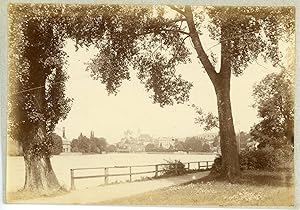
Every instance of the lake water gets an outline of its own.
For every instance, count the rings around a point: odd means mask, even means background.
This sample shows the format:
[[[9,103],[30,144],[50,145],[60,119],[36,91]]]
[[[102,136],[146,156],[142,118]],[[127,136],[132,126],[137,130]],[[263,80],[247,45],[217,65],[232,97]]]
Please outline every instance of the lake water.
[[[215,155],[211,154],[184,154],[168,153],[158,154],[136,153],[111,153],[107,154],[79,155],[64,155],[52,156],[51,161],[52,165],[58,179],[61,184],[68,189],[70,188],[70,168],[109,167],[135,165],[148,165],[166,163],[166,160],[180,160],[181,162],[210,161],[214,160]],[[25,170],[23,157],[7,157],[7,191],[15,191],[21,188],[24,184],[24,178]],[[98,178],[75,180],[76,189],[98,186],[104,183],[104,177]],[[104,174],[104,169],[93,170],[75,171],[75,176]],[[109,174],[129,173],[129,168],[115,168],[109,169]],[[150,167],[146,167],[132,168],[132,172],[147,171],[152,171],[156,168],[152,166]],[[125,181],[129,179],[129,176],[124,176],[120,177],[116,176],[114,177],[109,177],[109,182],[120,181]],[[135,175],[132,177],[132,181],[146,176],[153,177],[154,173],[149,174]],[[198,168],[197,163],[189,165],[192,168]]]

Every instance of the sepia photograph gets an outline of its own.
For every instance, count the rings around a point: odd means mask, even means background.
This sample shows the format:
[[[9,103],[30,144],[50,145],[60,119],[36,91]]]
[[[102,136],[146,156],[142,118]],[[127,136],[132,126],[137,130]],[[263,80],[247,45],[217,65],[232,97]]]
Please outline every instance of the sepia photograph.
[[[7,83],[6,128],[3,161],[3,202],[7,204],[55,204],[111,206],[205,207],[296,208],[296,201],[294,129],[296,84],[296,6],[286,5],[227,5],[175,4],[100,4],[50,3],[8,3],[7,8]]]

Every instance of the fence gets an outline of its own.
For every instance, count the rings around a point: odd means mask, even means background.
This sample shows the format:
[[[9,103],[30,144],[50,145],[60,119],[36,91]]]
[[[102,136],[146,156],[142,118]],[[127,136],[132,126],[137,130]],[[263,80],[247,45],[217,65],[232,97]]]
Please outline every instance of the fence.
[[[160,167],[165,166],[172,166],[175,168],[173,169],[168,169],[170,170],[174,170],[176,175],[180,173],[178,166],[181,163],[163,163],[165,164],[148,165],[144,165],[124,166],[104,167],[86,168],[78,168],[70,169],[71,177],[71,190],[75,190],[75,180],[78,179],[82,179],[99,178],[103,177],[104,179],[104,184],[109,184],[109,177],[125,176],[129,176],[129,180],[131,183],[132,179],[132,176],[137,175],[154,173],[154,177],[158,177],[160,172],[166,171],[166,169]],[[183,163],[185,167],[186,170],[188,171],[192,170],[191,167],[192,164],[197,164],[195,169],[193,170],[209,169],[211,168],[213,161],[199,161],[195,162],[189,162]],[[75,171],[87,171],[90,170],[100,170],[103,172],[100,174],[75,176]],[[128,172],[126,173],[109,174],[110,169],[126,169],[126,167]],[[133,172],[132,169],[137,168],[141,168],[143,167],[154,167],[154,169],[152,170]],[[203,163],[205,164],[200,164]]]

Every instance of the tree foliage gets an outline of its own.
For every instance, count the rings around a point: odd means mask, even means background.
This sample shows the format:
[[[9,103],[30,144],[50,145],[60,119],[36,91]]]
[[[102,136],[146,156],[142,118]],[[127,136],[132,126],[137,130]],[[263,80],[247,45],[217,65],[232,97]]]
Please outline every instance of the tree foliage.
[[[67,75],[63,66],[66,62],[66,55],[62,49],[62,38],[59,34],[57,20],[50,16],[46,18],[47,15],[35,7],[31,10],[27,9],[23,10],[24,6],[11,7],[9,18],[9,46],[10,50],[9,55],[10,66],[9,78],[10,90],[9,101],[9,124],[10,136],[21,143],[23,150],[30,151],[36,156],[43,155],[50,155],[51,145],[52,145],[50,136],[54,129],[58,121],[65,118],[70,109],[70,104],[71,100],[65,96],[65,82],[67,79]],[[43,122],[45,127],[45,136],[44,141],[34,140],[33,135],[36,131],[40,122]]]
[[[150,143],[145,146],[145,151],[148,152],[154,152],[158,150],[158,149],[154,144]]]
[[[63,142],[61,137],[55,133],[52,133],[51,136],[53,146],[50,148],[52,148],[51,150],[51,154],[54,155],[59,155],[62,151],[63,153]]]
[[[195,124],[198,124],[203,127],[204,130],[207,131],[211,130],[215,128],[219,128],[219,124],[218,120],[219,120],[217,116],[216,116],[212,113],[211,112],[205,113],[202,109],[198,107],[193,104],[192,107],[194,107],[197,116],[195,118]]]
[[[114,145],[108,145],[107,148],[107,152],[117,152],[117,147]]]
[[[262,120],[252,128],[251,133],[254,139],[258,141],[263,145],[267,144],[276,147],[280,147],[286,144],[293,144],[294,128],[294,115],[295,91],[294,80],[288,72],[283,70],[279,73],[272,73],[268,75],[259,83],[254,87],[253,94],[255,101],[254,105],[258,110],[258,116]]]
[[[211,38],[220,42],[226,42],[228,49],[225,56],[225,59],[230,59],[232,73],[237,76],[240,75],[247,66],[260,57],[270,61],[275,65],[282,61],[282,53],[279,48],[279,41],[288,41],[294,36],[295,28],[295,9],[292,7],[207,7],[207,13],[210,19],[210,23],[208,27]]]
[[[80,134],[78,138],[77,139],[73,139],[71,143],[71,150],[72,152],[91,153],[101,153],[105,151],[106,151],[107,144],[106,139],[101,137],[102,138],[93,137],[89,138],[81,134]]]
[[[130,79],[129,68],[131,67],[138,71],[137,76],[145,86],[146,90],[153,92],[152,98],[155,103],[159,103],[161,106],[173,104],[174,102],[181,103],[189,99],[188,93],[192,85],[188,82],[182,79],[181,75],[176,75],[175,67],[180,64],[185,63],[189,61],[189,51],[184,44],[183,46],[184,38],[177,32],[181,30],[177,22],[164,17],[164,8],[157,8],[153,6],[148,7],[121,7],[121,9],[116,11],[115,16],[111,17],[113,24],[109,25],[108,35],[103,37],[102,42],[95,45],[99,48],[99,52],[89,65],[88,69],[91,73],[94,79],[98,79],[105,84],[109,93],[116,93],[123,79]],[[158,11],[156,15],[154,11]]]

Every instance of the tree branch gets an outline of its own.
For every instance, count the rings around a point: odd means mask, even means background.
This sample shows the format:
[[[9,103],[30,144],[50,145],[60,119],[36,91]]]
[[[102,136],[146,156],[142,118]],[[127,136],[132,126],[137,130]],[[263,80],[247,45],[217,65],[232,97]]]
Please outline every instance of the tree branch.
[[[170,20],[165,23],[165,25],[169,25],[171,23],[182,22],[188,20],[185,18],[178,18],[176,19]]]
[[[161,29],[161,31],[173,32],[177,32],[190,36],[190,33],[180,30],[164,29]]]
[[[189,33],[191,37],[194,47],[201,62],[204,67],[204,68],[212,82],[214,86],[217,84],[217,72],[216,72],[214,67],[210,61],[206,53],[203,48],[202,44],[200,40],[199,35],[196,29],[193,17],[191,6],[185,6],[185,12],[187,20],[188,27],[190,31]]]
[[[166,31],[167,32],[176,32],[184,34],[190,36],[190,33],[180,30],[175,30],[169,29],[159,28],[161,29],[157,29],[143,32],[136,34],[136,36],[138,36],[150,34],[156,32]]]
[[[185,18],[176,18],[178,19],[174,19],[166,22],[161,25],[160,25],[153,27],[150,28],[150,27],[146,29],[147,31],[135,34],[137,35],[135,36],[145,35],[150,34],[154,32],[154,31],[152,30],[157,29],[157,31],[160,31],[163,30],[159,27],[167,26],[172,23],[187,21],[187,19]],[[190,34],[186,32],[181,30],[171,30],[174,32],[178,32],[188,35]],[[164,31],[172,31],[169,29],[164,29]]]
[[[186,13],[183,11],[174,6],[170,5],[167,6],[169,7],[173,10],[183,15],[184,16],[186,16]]]
[[[189,35],[187,35],[182,41],[179,47],[179,50],[181,48],[187,38],[191,36]]]
[[[232,36],[229,38],[223,39],[221,40],[217,43],[208,48],[207,51],[222,43],[223,42],[232,40],[237,38],[242,37],[248,34],[259,32],[260,28],[259,30],[256,30],[244,33],[236,36]]]

